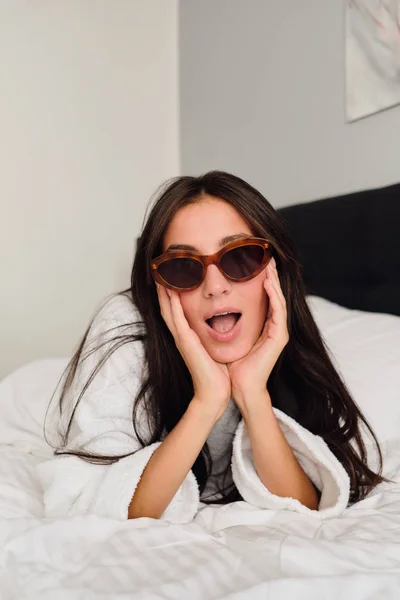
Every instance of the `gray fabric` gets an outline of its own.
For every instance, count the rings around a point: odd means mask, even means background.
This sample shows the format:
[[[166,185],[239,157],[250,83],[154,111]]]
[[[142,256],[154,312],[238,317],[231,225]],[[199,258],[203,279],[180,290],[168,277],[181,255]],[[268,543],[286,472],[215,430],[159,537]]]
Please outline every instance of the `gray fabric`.
[[[209,435],[207,441],[213,461],[213,466],[212,471],[202,495],[201,499],[213,500],[218,498],[217,489],[217,485],[218,479],[222,484],[222,476],[230,461],[230,452],[233,440],[241,415],[239,410],[231,397],[225,412],[219,420],[214,426]],[[233,481],[231,469],[229,469],[229,477],[225,480],[224,485],[230,485]]]

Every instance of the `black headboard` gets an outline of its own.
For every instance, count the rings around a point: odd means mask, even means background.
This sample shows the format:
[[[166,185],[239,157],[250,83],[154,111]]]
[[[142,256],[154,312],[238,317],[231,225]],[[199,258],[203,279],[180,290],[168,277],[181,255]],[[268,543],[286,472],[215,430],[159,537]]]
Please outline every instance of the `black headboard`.
[[[400,183],[388,187],[359,192],[287,207],[278,210],[290,232],[301,258],[304,278],[308,293],[320,296],[347,307],[369,311],[390,313],[400,315]]]

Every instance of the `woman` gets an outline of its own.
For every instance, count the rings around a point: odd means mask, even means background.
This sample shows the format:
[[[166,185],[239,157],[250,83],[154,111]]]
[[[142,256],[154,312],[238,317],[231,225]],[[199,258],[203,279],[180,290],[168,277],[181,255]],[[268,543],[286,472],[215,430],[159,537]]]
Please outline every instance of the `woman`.
[[[92,321],[63,378],[60,399],[62,438],[56,451],[58,458],[39,465],[48,517],[91,512],[119,519],[149,517],[180,523],[192,520],[202,503],[227,503],[241,499],[260,508],[290,509],[323,518],[340,514],[348,504],[364,498],[381,480],[381,456],[376,438],[333,367],[306,302],[300,266],[285,228],[276,212],[260,193],[238,177],[216,170],[200,177],[178,177],[167,184],[151,209],[138,244],[132,272],[131,287],[108,301]],[[380,458],[380,472],[375,474],[368,466],[360,425],[374,438]]]

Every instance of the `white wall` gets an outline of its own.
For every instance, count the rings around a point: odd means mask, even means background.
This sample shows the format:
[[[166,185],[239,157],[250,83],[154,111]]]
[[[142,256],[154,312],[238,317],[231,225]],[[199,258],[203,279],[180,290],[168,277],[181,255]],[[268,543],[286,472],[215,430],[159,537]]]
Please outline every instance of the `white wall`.
[[[94,308],[105,295],[128,286],[135,241],[140,229],[146,201],[161,181],[178,173],[177,0],[0,0],[0,259],[1,281],[0,310],[0,376],[35,358],[70,355],[85,327]]]
[[[180,55],[182,172],[198,173],[215,168],[228,170],[246,179],[261,190],[276,207],[400,181],[400,106],[352,124],[345,124],[344,89],[344,0],[184,0],[180,5]]]

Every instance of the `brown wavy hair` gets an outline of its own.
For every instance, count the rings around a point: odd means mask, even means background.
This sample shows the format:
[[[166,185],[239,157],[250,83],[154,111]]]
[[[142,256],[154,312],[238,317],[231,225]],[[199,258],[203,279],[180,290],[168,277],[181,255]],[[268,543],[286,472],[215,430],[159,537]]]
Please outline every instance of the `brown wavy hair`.
[[[132,399],[132,422],[139,442],[144,446],[159,441],[164,432],[169,433],[181,419],[192,399],[194,391],[190,374],[161,315],[155,286],[150,271],[151,260],[161,253],[164,233],[172,218],[183,206],[200,201],[206,195],[221,199],[233,206],[250,227],[254,235],[268,239],[273,247],[281,284],[287,305],[289,340],[274,368],[268,382],[268,389],[274,406],[281,409],[314,434],[322,437],[347,472],[351,485],[350,502],[362,500],[382,480],[382,454],[374,432],[359,409],[333,365],[320,333],[307,304],[301,269],[297,255],[283,221],[266,199],[257,190],[240,178],[222,171],[213,171],[199,177],[185,176],[174,178],[163,185],[149,210],[135,253],[129,288],[121,292],[129,297],[141,316],[142,321],[126,324],[112,332],[112,341],[103,345],[104,352],[88,378],[77,398],[73,398],[74,405],[56,454],[74,454],[87,461],[108,464],[127,456],[112,456],[96,455],[68,449],[69,435],[76,408],[96,375],[104,363],[121,345],[139,341],[143,344],[146,368],[137,397]],[[59,401],[60,412],[77,374],[78,367],[86,358],[85,343],[90,331],[90,325],[64,374]],[[202,493],[212,469],[212,458],[206,442],[192,468]],[[369,468],[362,429],[373,439],[378,455],[378,473]],[[220,482],[221,504],[241,499],[235,484],[225,485],[229,466]],[[138,426],[137,414],[139,406],[144,407],[150,429],[149,439],[142,439]]]

